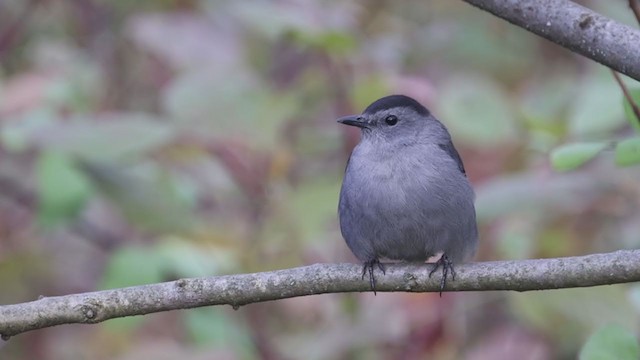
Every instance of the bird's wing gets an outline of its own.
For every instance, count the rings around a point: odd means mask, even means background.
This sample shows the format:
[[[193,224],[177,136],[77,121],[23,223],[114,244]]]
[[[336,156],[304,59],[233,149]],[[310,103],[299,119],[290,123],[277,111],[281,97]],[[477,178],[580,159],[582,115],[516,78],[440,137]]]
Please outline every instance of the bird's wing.
[[[466,172],[461,158],[459,154],[455,148],[452,142],[449,142],[445,144],[439,144],[439,147],[447,153],[457,164],[459,169],[462,173],[466,175]]]
[[[350,154],[345,166],[345,173],[346,171],[346,170],[348,167],[351,160],[351,158],[353,154],[352,153]]]

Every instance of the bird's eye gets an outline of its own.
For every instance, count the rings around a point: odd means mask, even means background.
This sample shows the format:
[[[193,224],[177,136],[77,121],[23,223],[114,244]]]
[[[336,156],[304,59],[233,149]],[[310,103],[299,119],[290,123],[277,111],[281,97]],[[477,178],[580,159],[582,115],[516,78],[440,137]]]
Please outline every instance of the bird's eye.
[[[386,125],[387,124],[391,126],[395,125],[398,121],[398,118],[394,115],[390,115],[385,118]]]

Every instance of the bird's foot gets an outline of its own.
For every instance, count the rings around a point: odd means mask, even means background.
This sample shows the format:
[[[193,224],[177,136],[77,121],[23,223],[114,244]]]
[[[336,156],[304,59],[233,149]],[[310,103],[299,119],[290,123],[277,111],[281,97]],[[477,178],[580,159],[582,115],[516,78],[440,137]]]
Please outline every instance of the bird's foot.
[[[429,272],[429,277],[440,267],[442,267],[442,278],[440,284],[440,298],[446,285],[447,276],[448,277],[450,273],[452,280],[455,281],[455,277],[456,275],[454,267],[452,262],[448,258],[446,254],[443,254],[440,258],[435,264],[434,268]]]
[[[373,259],[373,260],[366,261],[363,265],[362,276],[363,281],[365,279],[364,278],[368,271],[369,276],[370,286],[374,293],[375,296],[376,294],[374,268],[375,264],[383,273],[383,274],[387,274],[385,268],[381,262],[377,259]]]

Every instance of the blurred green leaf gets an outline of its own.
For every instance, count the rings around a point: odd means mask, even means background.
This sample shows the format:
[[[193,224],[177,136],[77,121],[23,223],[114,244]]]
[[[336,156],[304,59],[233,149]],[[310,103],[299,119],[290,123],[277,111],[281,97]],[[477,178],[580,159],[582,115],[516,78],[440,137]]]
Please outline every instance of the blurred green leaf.
[[[463,21],[451,21],[435,18],[431,19],[427,22],[437,26],[425,26],[420,37],[412,39],[414,51],[425,51],[429,60],[435,56],[443,57],[449,66],[454,66],[459,69],[475,69],[483,73],[490,73],[492,78],[504,78],[509,79],[531,71],[535,64],[536,52],[538,47],[534,39],[524,31],[517,29],[506,31],[499,26],[492,26],[492,19],[473,15],[473,9],[467,9],[462,12],[457,12],[455,16],[463,16]],[[442,27],[447,28],[445,37],[441,32],[433,30]],[[416,41],[423,42],[415,45]]]
[[[92,162],[82,162],[82,168],[91,179],[99,191],[106,195],[108,199],[120,209],[125,217],[143,229],[164,232],[182,232],[190,229],[194,222],[193,215],[190,210],[189,203],[179,190],[178,185],[170,175],[158,169],[135,174],[112,164]]]
[[[46,107],[42,107],[27,112],[18,116],[10,121],[4,121],[0,132],[0,136],[3,146],[9,150],[18,152],[27,150],[30,145],[30,139],[33,133],[52,126],[58,118],[53,109]]]
[[[64,153],[71,154],[79,158],[100,161],[110,161],[118,159],[125,159],[129,160],[146,152],[167,144],[173,137],[174,132],[171,128],[154,117],[142,114],[115,114],[108,116],[102,116],[99,122],[79,118],[74,122],[55,125],[40,129],[32,134],[31,140],[36,146],[48,148]]]
[[[593,334],[589,338],[583,347],[580,353],[580,360],[607,360],[611,359],[622,360],[635,360],[640,359],[640,346],[635,335],[623,327],[616,325],[605,325],[600,328]]]
[[[300,237],[302,241],[312,241],[325,235],[329,223],[335,221],[337,214],[337,208],[340,185],[339,181],[333,182],[326,180],[307,183],[297,188],[295,192],[289,201],[292,205],[292,216],[297,219],[292,223],[297,224],[297,228],[301,232]]]
[[[346,55],[356,48],[357,43],[353,35],[344,32],[332,31],[322,32],[318,34],[301,31],[292,31],[291,33],[300,44],[318,48],[328,53],[338,55]]]
[[[640,284],[636,283],[634,283],[629,285],[629,299],[634,308],[637,313],[640,313]],[[635,235],[638,232],[634,232]]]
[[[450,129],[455,139],[480,147],[489,147],[513,140],[516,135],[516,120],[511,110],[508,100],[508,96],[494,81],[477,75],[470,75],[463,77],[456,77],[449,80],[442,89],[441,98],[441,113],[438,117],[442,119]]]
[[[326,50],[327,52],[337,54],[347,54],[356,48],[357,44],[355,39],[352,34],[345,32],[333,31],[329,31],[323,33],[319,35],[316,41],[317,45]]]
[[[620,90],[615,81],[612,81],[610,72],[605,69],[598,69],[583,80],[583,83],[577,86],[578,91],[569,113],[569,132],[572,136],[583,138],[588,136],[601,138],[624,124],[623,110],[620,106]]]
[[[283,3],[264,1],[239,1],[231,3],[230,9],[240,20],[244,25],[272,41],[292,30],[303,31],[309,35],[316,35],[326,32],[339,30],[345,27],[340,25],[349,22],[353,17],[353,7],[347,3],[339,2],[326,3],[322,2]],[[324,16],[317,16],[320,12]]]
[[[125,246],[115,251],[109,259],[100,288],[105,289],[109,289],[148,284],[162,281],[162,271],[163,265],[153,248],[133,246]]]
[[[597,199],[598,194],[592,190],[598,186],[600,180],[594,177],[585,176],[578,172],[571,172],[550,177],[541,182],[538,171],[531,170],[512,175],[502,175],[489,180],[477,186],[476,190],[477,194],[476,205],[478,221],[485,222],[507,218],[521,214],[528,220],[531,214],[542,214],[546,216],[559,217],[583,208]],[[528,205],[523,208],[523,203]]]
[[[536,229],[538,224],[529,217],[518,218],[502,223],[497,226],[495,231],[496,235],[496,249],[501,258],[510,259],[526,259],[536,255],[537,235]]]
[[[389,86],[382,77],[375,76],[370,76],[362,79],[355,84],[353,90],[351,91],[352,95],[352,102],[357,109],[363,109],[374,101],[374,100],[382,97],[388,95],[389,90]]]
[[[203,248],[203,244],[194,244],[186,239],[178,238],[171,238],[160,243],[154,250],[163,265],[164,271],[178,277],[190,277],[209,276],[219,274],[222,269],[228,268],[232,265],[233,257],[230,253],[219,248]]]
[[[564,145],[553,150],[551,154],[551,162],[554,168],[560,171],[566,171],[575,169],[592,159],[608,146],[608,144],[604,142],[595,142],[591,143],[576,143]]]
[[[528,149],[541,154],[548,154],[566,134],[568,125],[565,118],[568,106],[571,103],[575,79],[565,72],[556,72],[547,77],[534,79],[521,91],[519,111],[525,122],[528,132]]]
[[[74,55],[70,63],[64,65],[66,74],[56,79],[48,88],[46,94],[46,101],[52,106],[76,112],[87,112],[92,109],[97,105],[100,96],[101,84],[101,78],[98,66],[88,62],[78,54]]]
[[[152,248],[132,246],[128,246],[117,249],[111,256],[108,261],[99,289],[111,289],[155,283],[159,282],[163,280],[162,263]],[[144,321],[144,317],[139,316],[117,319],[114,321],[109,321],[106,325],[108,329],[115,332],[130,331],[137,327]]]
[[[224,308],[206,308],[192,309],[185,313],[185,323],[188,333],[196,344],[204,347],[223,348],[233,348],[246,356],[241,358],[253,358],[254,352],[253,342],[246,328],[242,326],[242,322],[234,321],[226,312]]]
[[[89,182],[81,172],[77,169],[72,161],[66,157],[56,152],[43,152],[36,163],[36,172],[38,187],[38,197],[39,201],[38,214],[38,221],[45,226],[53,226],[65,221],[73,219],[81,212],[92,193],[92,190]]]
[[[609,323],[616,323],[635,331],[637,327],[636,317],[629,314],[635,314],[633,306],[630,302],[625,287],[606,287],[567,289],[552,291],[508,294],[512,314],[525,324],[553,339],[563,339],[556,344],[568,352],[575,353],[575,349],[581,346],[583,341],[593,330]]]
[[[270,2],[234,2],[233,9],[233,13],[248,25],[255,29],[259,33],[265,36],[270,40],[273,40],[284,33],[292,29],[306,29],[305,22],[309,19],[305,13],[307,9],[291,6],[282,5]],[[265,14],[271,14],[266,17]]]
[[[637,118],[634,112],[632,107],[625,97],[623,95],[623,105],[625,114],[627,119],[632,127],[633,127],[638,131],[640,131],[640,119]],[[634,101],[635,105],[640,107],[640,89],[630,89],[629,92],[631,96]]]
[[[520,98],[521,105],[520,110],[527,119],[527,123],[531,129],[549,131],[556,135],[562,135],[562,131],[566,125],[566,121],[563,117],[572,98],[572,91],[575,86],[575,78],[563,72],[553,74],[549,77],[531,79],[531,83],[523,91]]]
[[[195,128],[198,133],[223,138],[235,138],[244,139],[254,147],[273,147],[277,144],[282,126],[293,117],[298,106],[293,95],[276,93],[246,71],[226,69],[203,73],[200,69],[181,76],[169,86],[165,94],[164,104],[167,110],[180,126],[191,131]]]
[[[640,138],[631,138],[618,142],[616,146],[615,153],[615,160],[617,165],[623,166],[627,166],[634,165],[640,163]]]

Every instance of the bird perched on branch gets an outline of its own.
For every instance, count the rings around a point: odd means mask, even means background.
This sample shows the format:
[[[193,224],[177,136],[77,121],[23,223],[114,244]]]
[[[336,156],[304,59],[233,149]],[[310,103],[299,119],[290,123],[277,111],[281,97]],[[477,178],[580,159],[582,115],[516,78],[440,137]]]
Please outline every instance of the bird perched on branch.
[[[338,206],[341,232],[348,246],[357,258],[364,263],[362,277],[368,273],[371,287],[375,294],[374,267],[378,267],[384,274],[385,269],[379,260],[384,259],[412,262],[422,262],[442,252],[429,276],[442,267],[441,292],[445,287],[448,274],[455,280],[454,264],[467,260],[475,254],[478,242],[478,236],[474,203],[475,195],[466,175],[462,161],[445,126],[417,101],[404,95],[391,95],[380,99],[368,106],[361,115],[341,117],[337,122],[361,128],[361,140],[354,149],[347,163]]]

